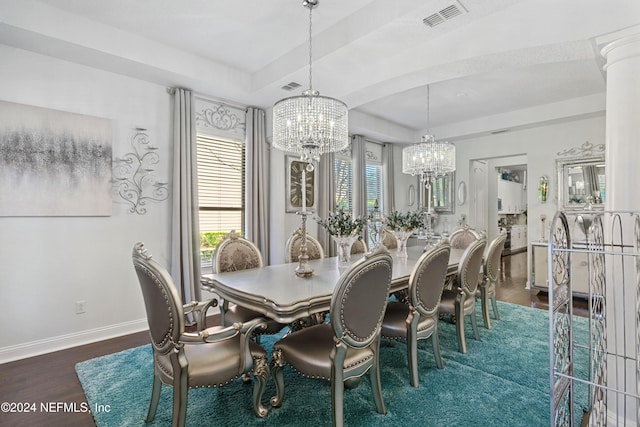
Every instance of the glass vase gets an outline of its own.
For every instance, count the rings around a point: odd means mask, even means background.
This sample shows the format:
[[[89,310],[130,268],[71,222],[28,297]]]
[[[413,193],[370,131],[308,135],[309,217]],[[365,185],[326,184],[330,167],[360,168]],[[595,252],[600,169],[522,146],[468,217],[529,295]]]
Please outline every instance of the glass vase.
[[[351,250],[352,246],[359,237],[356,235],[339,235],[337,236],[332,236],[337,245],[338,253],[338,262],[339,266],[345,266],[350,263],[351,255]]]
[[[394,230],[392,232],[397,242],[397,256],[401,258],[406,258],[408,257],[406,244],[408,239],[412,234],[412,230],[400,229]]]

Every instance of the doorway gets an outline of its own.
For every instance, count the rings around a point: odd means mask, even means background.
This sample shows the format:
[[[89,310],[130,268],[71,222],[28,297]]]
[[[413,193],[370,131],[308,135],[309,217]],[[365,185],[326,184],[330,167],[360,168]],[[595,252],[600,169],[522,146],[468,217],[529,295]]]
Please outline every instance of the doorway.
[[[470,200],[468,224],[479,230],[486,230],[489,241],[496,237],[500,231],[499,221],[503,218],[509,223],[526,227],[527,155],[522,155],[481,159],[472,160],[470,164]],[[519,211],[510,211],[511,213],[499,213],[498,198],[498,185],[504,171],[509,171],[507,180],[511,179],[513,184],[520,184],[523,202],[519,205]]]

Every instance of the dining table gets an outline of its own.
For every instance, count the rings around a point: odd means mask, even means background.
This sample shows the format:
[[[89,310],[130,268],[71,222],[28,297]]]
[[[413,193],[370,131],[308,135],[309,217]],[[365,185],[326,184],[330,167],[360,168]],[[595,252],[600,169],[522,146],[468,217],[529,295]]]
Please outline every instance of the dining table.
[[[282,323],[290,323],[315,314],[329,311],[333,291],[340,277],[351,265],[341,266],[337,257],[327,257],[308,261],[308,265],[314,270],[310,277],[298,277],[295,273],[298,262],[270,265],[257,268],[221,273],[203,274],[201,279],[202,288],[217,295],[227,301],[261,313],[266,317]],[[389,251],[393,261],[390,294],[407,289],[409,277],[414,266],[424,251],[422,246],[407,247],[407,257],[399,256],[395,248]],[[457,273],[458,264],[464,250],[460,249],[451,249],[447,275],[451,277]],[[364,254],[351,255],[350,265],[362,258]]]

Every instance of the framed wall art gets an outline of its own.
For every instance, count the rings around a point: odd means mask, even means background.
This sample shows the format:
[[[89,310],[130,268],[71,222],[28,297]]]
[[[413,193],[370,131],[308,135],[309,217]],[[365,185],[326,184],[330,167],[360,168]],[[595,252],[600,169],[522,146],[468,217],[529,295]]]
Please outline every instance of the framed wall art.
[[[285,156],[286,172],[285,184],[286,186],[286,212],[291,213],[296,212],[301,210],[303,206],[303,185],[302,180],[304,175],[305,180],[304,189],[304,193],[306,197],[306,209],[315,209],[316,205],[315,191],[316,173],[315,168],[312,172],[306,170],[307,163],[300,160],[292,156]]]
[[[14,103],[0,101],[0,190],[0,216],[110,216],[112,212],[111,184],[112,176],[112,121],[107,119]]]

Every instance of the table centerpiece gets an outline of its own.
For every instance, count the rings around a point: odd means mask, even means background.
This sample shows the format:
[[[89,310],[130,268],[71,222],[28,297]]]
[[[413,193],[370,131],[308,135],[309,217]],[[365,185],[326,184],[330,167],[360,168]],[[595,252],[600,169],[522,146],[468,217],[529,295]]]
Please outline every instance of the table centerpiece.
[[[415,229],[421,227],[423,223],[423,215],[419,212],[414,212],[410,211],[403,213],[394,210],[392,213],[385,217],[384,224],[385,228],[393,234],[397,242],[397,256],[405,258],[408,256],[406,246],[407,241]]]
[[[336,242],[338,250],[338,260],[340,265],[345,265],[350,262],[351,252],[351,248],[354,243],[362,238],[361,234],[365,223],[364,219],[359,217],[355,218],[350,213],[339,210],[336,212],[330,212],[329,216],[325,219],[316,219],[317,223],[325,229],[331,235],[332,239]]]

